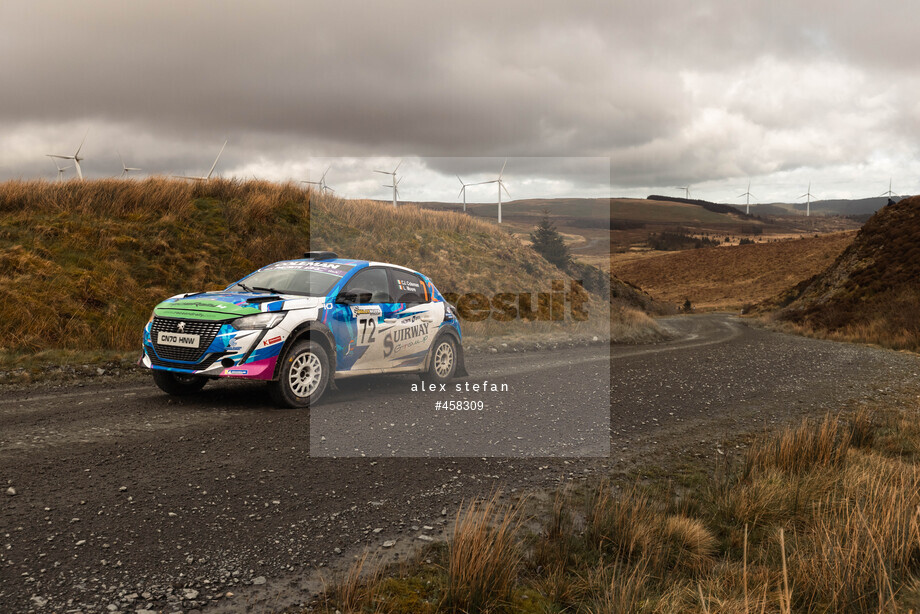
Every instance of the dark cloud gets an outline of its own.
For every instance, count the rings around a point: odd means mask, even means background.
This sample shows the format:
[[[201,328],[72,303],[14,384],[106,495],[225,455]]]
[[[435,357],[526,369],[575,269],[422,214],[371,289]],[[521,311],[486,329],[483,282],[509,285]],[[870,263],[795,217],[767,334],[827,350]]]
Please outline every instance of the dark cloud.
[[[165,172],[205,172],[224,138],[231,138],[222,167],[266,172],[274,177],[304,172],[318,156],[475,157],[457,165],[468,172],[485,172],[479,156],[610,156],[613,184],[628,187],[710,181],[802,167],[817,169],[864,162],[885,147],[909,155],[918,132],[910,29],[920,16],[920,5],[900,2],[865,3],[811,2],[587,2],[579,4],[394,2],[96,2],[7,2],[0,6],[0,69],[5,89],[0,101],[0,177],[48,173],[47,149],[73,148],[88,128],[87,149],[97,164],[86,163],[89,174],[116,174],[120,168],[115,149],[131,154],[143,167]],[[434,162],[431,168],[450,175],[457,169]]]

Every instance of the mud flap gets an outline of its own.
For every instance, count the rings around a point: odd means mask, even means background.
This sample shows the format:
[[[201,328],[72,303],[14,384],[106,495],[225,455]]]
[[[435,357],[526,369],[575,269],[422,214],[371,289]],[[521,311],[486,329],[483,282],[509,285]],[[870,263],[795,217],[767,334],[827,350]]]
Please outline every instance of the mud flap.
[[[466,369],[465,365],[464,352],[461,344],[457,343],[458,351],[458,363],[453,377],[466,377],[469,375]]]

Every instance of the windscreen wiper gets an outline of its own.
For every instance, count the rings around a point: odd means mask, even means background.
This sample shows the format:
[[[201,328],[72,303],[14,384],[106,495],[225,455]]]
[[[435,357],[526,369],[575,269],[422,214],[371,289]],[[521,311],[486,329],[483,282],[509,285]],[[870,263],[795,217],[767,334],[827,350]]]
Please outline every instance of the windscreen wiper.
[[[254,293],[254,290],[247,285],[241,282],[237,282],[237,284],[236,285],[240,287],[245,291],[250,293]]]
[[[283,294],[284,292],[274,288],[266,287],[260,287],[256,286],[251,289],[256,290],[264,291],[276,294]]]

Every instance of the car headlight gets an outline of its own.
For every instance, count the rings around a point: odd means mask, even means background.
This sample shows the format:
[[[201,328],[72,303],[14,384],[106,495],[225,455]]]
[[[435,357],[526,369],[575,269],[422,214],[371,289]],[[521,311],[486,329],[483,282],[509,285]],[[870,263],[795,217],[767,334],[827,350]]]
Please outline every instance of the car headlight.
[[[272,328],[280,323],[285,318],[286,312],[267,312],[254,315],[241,317],[234,320],[230,323],[233,327],[239,330],[268,329]]]

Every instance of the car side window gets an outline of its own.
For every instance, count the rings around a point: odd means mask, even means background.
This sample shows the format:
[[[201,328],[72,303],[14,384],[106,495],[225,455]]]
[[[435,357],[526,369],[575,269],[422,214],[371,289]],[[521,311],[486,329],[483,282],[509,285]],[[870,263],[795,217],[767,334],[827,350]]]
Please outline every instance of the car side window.
[[[390,269],[393,282],[391,293],[394,297],[396,303],[416,304],[428,302],[430,300],[428,294],[427,287],[419,276],[404,270],[396,269]]]
[[[385,268],[371,268],[360,271],[348,282],[339,295],[338,302],[350,304],[386,303],[393,302],[390,293],[387,273]]]

